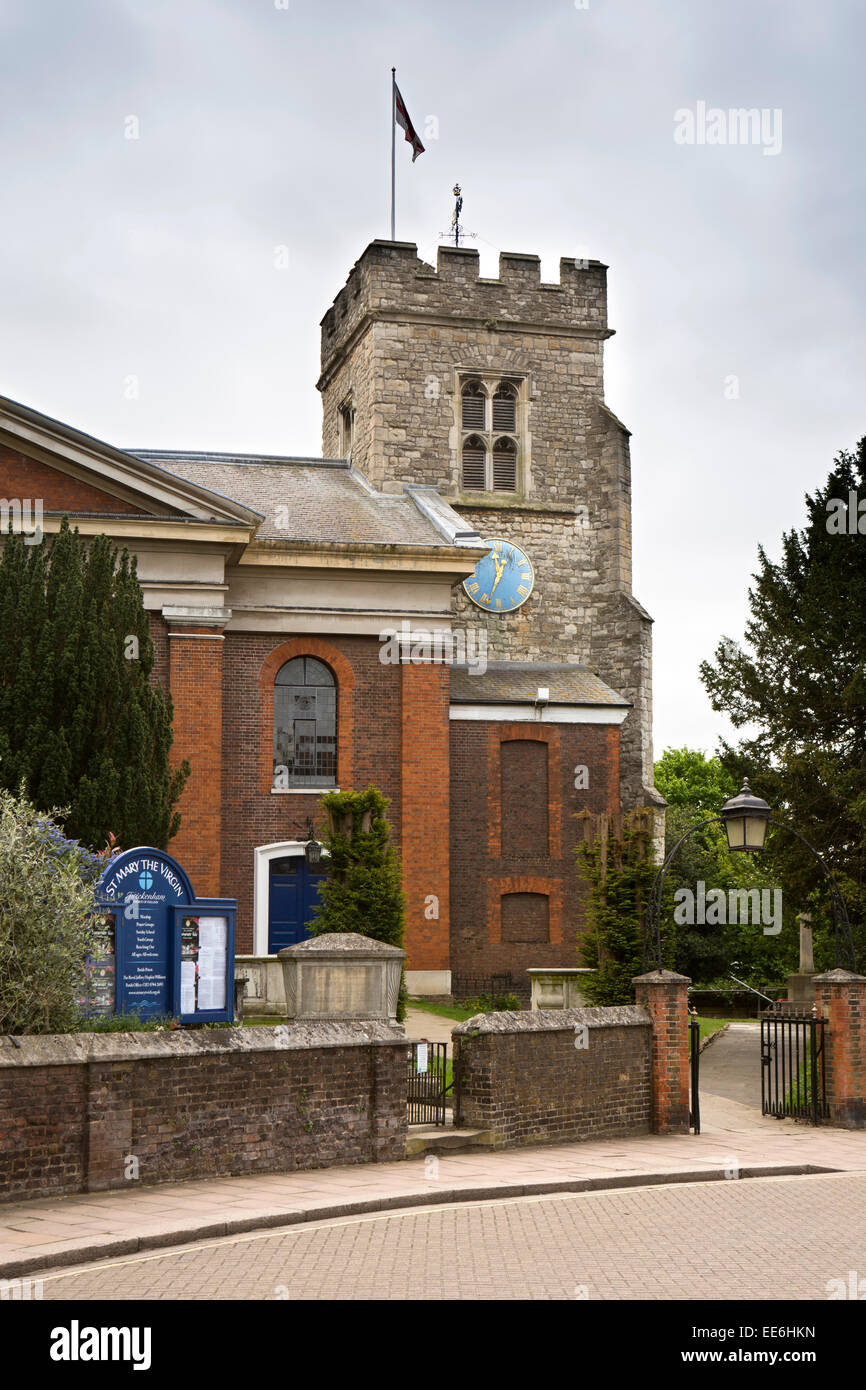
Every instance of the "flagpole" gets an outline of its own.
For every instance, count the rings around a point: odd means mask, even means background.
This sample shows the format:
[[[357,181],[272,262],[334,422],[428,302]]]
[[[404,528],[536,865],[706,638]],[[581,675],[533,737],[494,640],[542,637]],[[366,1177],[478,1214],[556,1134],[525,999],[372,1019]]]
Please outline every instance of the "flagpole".
[[[391,240],[395,241],[395,185],[396,181],[395,174],[395,137],[396,115],[396,86],[395,77],[396,69],[392,66],[391,111]]]

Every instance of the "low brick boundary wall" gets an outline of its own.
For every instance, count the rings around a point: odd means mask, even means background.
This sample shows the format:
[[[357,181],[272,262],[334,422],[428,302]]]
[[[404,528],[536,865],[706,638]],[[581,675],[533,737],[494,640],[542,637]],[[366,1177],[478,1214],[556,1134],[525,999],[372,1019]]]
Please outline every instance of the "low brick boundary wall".
[[[381,1022],[324,1023],[163,1033],[49,1035],[0,1038],[0,1202],[192,1178],[279,1172],[404,1158],[407,1129],[408,1044],[402,1031]]]
[[[479,1015],[457,1026],[453,1032],[455,1125],[489,1130],[494,1147],[649,1133],[652,1116],[651,1050],[652,1022],[649,1013],[639,1005]]]

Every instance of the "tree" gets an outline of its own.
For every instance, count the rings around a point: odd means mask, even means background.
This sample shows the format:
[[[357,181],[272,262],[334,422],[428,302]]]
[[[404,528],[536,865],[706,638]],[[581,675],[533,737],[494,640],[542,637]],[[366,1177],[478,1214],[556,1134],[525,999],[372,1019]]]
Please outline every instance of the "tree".
[[[700,826],[679,848],[668,869],[668,880],[673,891],[676,931],[675,968],[701,986],[722,982],[729,988],[732,963],[738,962],[737,976],[763,988],[783,983],[785,974],[797,964],[797,932],[791,929],[794,917],[790,909],[779,933],[764,934],[764,922],[732,920],[731,893],[742,889],[775,892],[780,883],[763,854],[731,854],[722,824],[699,824],[717,815],[723,803],[738,792],[738,782],[717,756],[709,758],[698,749],[667,749],[655,766],[655,784],[669,804],[666,816],[665,849],[666,856],[686,833]],[[702,914],[706,920],[687,920],[685,906],[699,902],[702,884],[704,892],[721,891],[726,903],[721,915],[710,905]],[[773,896],[762,901],[775,909],[778,900]]]
[[[824,487],[806,498],[808,518],[804,531],[791,530],[782,537],[782,556],[777,564],[759,547],[759,569],[748,595],[750,611],[745,646],[723,637],[711,662],[701,663],[701,676],[715,710],[724,711],[737,729],[748,730],[736,747],[722,743],[721,762],[738,778],[746,772],[754,790],[772,805],[775,818],[789,823],[817,848],[834,872],[846,897],[860,956],[866,953],[863,923],[866,916],[866,515],[866,448],[865,437],[853,452],[839,453]],[[787,898],[799,911],[810,907],[817,920],[816,946],[828,938],[828,900],[821,870],[806,848],[793,837],[769,831],[768,862],[779,875]],[[829,966],[833,961],[822,945],[818,960]]]
[[[576,848],[579,875],[589,888],[585,929],[577,947],[583,964],[598,972],[582,978],[580,988],[593,1005],[629,1004],[635,1002],[632,980],[643,972],[643,939],[646,906],[658,866],[653,862],[651,813],[638,811],[619,817],[578,816],[585,822],[587,838]],[[673,934],[668,913],[662,913],[663,951],[666,967],[670,967]]]
[[[121,555],[104,534],[86,541],[64,520],[53,544],[27,546],[22,535],[7,535],[0,561],[0,785],[13,792],[23,782],[36,807],[62,806],[65,830],[90,846],[102,845],[113,831],[120,845],[152,844],[163,849],[181,824],[176,804],[190,769],[186,762],[174,771],[170,765],[172,707],[170,696],[150,682],[154,652],[133,558],[124,550]]]
[[[365,792],[330,792],[322,798],[322,807],[327,816],[327,827],[323,837],[328,856],[326,863],[327,876],[319,889],[320,901],[310,925],[313,936],[330,932],[356,933],[402,948],[405,935],[405,908],[400,865],[390,840],[390,829],[386,816],[389,801],[376,787],[370,786]],[[406,991],[402,982],[397,1014],[398,1019],[405,1017]]]
[[[654,772],[655,784],[670,806],[689,806],[705,818],[717,814],[722,804],[737,792],[737,787],[732,775],[723,765],[718,757],[707,758],[703,752],[685,747],[678,749],[666,749],[661,759],[656,762]]]
[[[92,931],[90,911],[94,905],[94,886],[104,861],[64,835],[56,821],[57,813],[43,814],[26,798],[0,788],[0,1034],[69,1032],[78,1020],[85,959]]]

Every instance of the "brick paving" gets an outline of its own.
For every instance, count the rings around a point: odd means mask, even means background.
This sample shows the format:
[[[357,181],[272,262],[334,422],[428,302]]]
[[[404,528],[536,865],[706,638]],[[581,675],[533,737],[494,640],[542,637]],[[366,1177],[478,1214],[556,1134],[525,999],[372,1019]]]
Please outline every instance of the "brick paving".
[[[627,1190],[515,1199],[327,1221],[276,1233],[249,1235],[42,1275],[44,1300],[144,1299],[233,1300],[389,1299],[676,1300],[706,1299],[827,1300],[829,1280],[848,1280],[851,1269],[866,1275],[866,1173],[640,1187]]]
[[[646,1136],[497,1151],[478,1150],[399,1162],[280,1174],[195,1181],[0,1205],[0,1278],[107,1256],[124,1255],[268,1227],[284,1226],[376,1210],[595,1187],[689,1179],[699,1176],[723,1178],[727,1174],[814,1168],[866,1172],[866,1134],[764,1118],[751,1109],[720,1097],[705,1097],[702,1135]]]

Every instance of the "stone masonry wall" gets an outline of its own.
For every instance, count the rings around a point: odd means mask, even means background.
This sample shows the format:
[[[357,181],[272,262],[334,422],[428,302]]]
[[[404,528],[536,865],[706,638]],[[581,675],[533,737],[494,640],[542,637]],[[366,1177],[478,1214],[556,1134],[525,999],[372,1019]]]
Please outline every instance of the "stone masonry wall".
[[[621,789],[624,806],[643,804],[652,781],[651,706],[651,619],[631,595],[631,482],[628,431],[604,405],[603,344],[607,337],[606,266],[591,261],[582,270],[563,258],[559,284],[541,284],[538,257],[502,254],[499,279],[480,278],[478,252],[440,246],[437,271],[419,259],[413,244],[374,242],[366,249],[322,323],[323,454],[329,458],[340,452],[339,410],[350,398],[354,411],[353,463],[382,491],[399,491],[404,483],[432,484],[489,540],[499,536],[517,543],[531,556],[536,578],[533,594],[521,609],[509,615],[484,614],[457,588],[453,605],[458,626],[487,631],[488,661],[513,660],[586,664],[634,705],[622,729]],[[460,373],[510,373],[525,379],[520,492],[516,495],[460,492]]]
[[[401,1032],[384,1024],[368,1022],[143,1034],[84,1034],[0,1039],[0,1202],[192,1178],[276,1172],[403,1158],[406,1134],[407,1043]]]
[[[634,1006],[480,1015],[457,1026],[453,1032],[455,1124],[490,1131],[495,1148],[649,1133],[652,1113],[651,1074],[651,1019],[645,1010]]]

